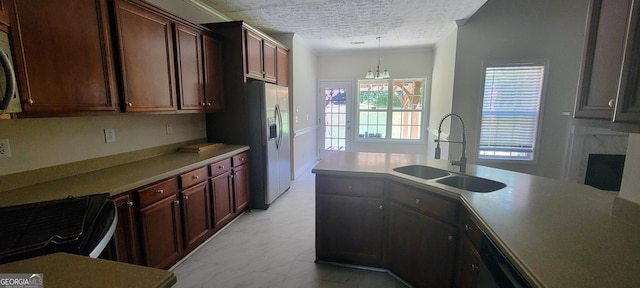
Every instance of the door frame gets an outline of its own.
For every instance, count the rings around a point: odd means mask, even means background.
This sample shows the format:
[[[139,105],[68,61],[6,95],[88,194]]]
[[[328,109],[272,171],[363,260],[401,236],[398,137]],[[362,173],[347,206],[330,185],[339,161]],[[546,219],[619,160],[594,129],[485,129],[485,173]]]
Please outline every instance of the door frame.
[[[354,89],[354,81],[342,79],[343,80],[318,80],[318,93],[316,98],[317,100],[317,113],[318,117],[317,122],[318,127],[317,134],[318,158],[322,159],[326,153],[325,146],[325,134],[326,130],[325,119],[325,99],[324,88],[328,87],[343,88],[346,90],[346,113],[345,146],[345,151],[351,151],[351,147],[353,146],[352,127],[353,104],[356,103]]]

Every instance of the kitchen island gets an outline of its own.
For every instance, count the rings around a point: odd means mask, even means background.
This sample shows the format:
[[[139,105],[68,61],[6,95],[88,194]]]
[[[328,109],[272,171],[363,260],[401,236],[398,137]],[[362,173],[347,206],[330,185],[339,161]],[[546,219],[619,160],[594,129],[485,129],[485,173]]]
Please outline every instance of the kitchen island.
[[[640,264],[640,229],[610,214],[615,194],[587,186],[477,165],[468,165],[466,174],[502,182],[507,187],[488,193],[469,192],[439,183],[434,180],[427,180],[396,172],[393,168],[410,165],[424,165],[457,172],[457,167],[449,166],[448,161],[429,158],[423,155],[347,152],[331,152],[312,170],[316,175],[331,176],[364,177],[402,184],[421,189],[458,202],[477,220],[480,227],[533,287],[640,287],[640,273],[636,272]]]
[[[100,259],[95,259],[84,256],[64,253],[55,253],[46,255],[0,265],[0,273],[41,273],[43,277],[43,286],[49,288],[101,287],[110,288],[120,287],[135,288],[167,288],[176,283],[176,277],[174,273],[168,271]]]

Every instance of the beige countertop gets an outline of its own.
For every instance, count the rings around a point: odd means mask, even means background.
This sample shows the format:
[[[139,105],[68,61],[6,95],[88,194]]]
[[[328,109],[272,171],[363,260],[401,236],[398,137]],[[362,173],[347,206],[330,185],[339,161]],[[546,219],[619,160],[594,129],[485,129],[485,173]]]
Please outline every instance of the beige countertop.
[[[466,174],[487,178],[505,183],[505,188],[489,193],[474,193],[450,187],[436,182],[410,176],[394,171],[393,168],[413,164],[425,165],[458,172],[458,167],[448,165],[447,160],[437,160],[420,155],[372,153],[331,152],[312,171],[317,174],[381,177],[409,184],[460,200],[462,204],[480,220],[480,225],[534,287],[640,287],[640,229],[610,215],[614,194],[588,186],[482,166],[468,165]]]
[[[42,273],[43,279],[43,287],[52,288],[58,288],[91,287],[98,288],[102,287],[109,288],[121,287],[125,288],[163,288],[173,286],[176,282],[176,277],[174,273],[164,270],[99,259],[95,259],[85,256],[63,253],[55,253],[0,265],[0,273]]]
[[[128,163],[38,184],[12,190],[0,192],[0,207],[45,201],[64,198],[71,196],[81,196],[102,193],[107,193],[115,195],[182,173],[201,167],[212,162],[224,159],[248,150],[249,146],[231,145],[226,145],[216,149],[199,153],[177,152]]]

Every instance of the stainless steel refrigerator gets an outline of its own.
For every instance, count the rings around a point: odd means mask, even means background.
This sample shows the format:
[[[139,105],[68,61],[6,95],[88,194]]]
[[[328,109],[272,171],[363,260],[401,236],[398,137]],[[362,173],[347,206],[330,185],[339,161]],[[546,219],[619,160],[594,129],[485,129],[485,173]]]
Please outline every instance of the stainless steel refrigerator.
[[[287,87],[279,86],[259,81],[254,81],[247,84],[247,97],[249,117],[249,140],[250,148],[249,152],[251,204],[251,208],[266,209],[282,194],[290,188],[291,171],[290,152],[289,96]]]

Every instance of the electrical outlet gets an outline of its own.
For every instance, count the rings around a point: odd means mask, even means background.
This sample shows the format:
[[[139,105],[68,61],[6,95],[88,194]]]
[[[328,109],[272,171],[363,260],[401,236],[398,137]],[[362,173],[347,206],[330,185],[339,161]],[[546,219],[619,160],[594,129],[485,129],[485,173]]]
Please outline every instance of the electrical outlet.
[[[173,133],[172,124],[168,123],[166,125],[166,134],[168,135]]]
[[[116,141],[115,132],[116,131],[112,128],[108,128],[110,129],[104,129],[105,144],[106,143],[112,143]]]
[[[8,139],[0,139],[0,158],[7,158],[11,157],[11,152]]]

